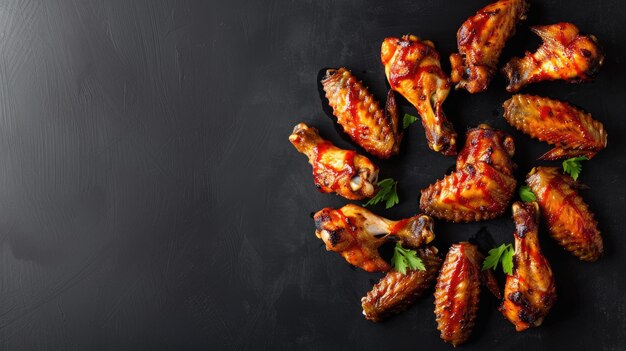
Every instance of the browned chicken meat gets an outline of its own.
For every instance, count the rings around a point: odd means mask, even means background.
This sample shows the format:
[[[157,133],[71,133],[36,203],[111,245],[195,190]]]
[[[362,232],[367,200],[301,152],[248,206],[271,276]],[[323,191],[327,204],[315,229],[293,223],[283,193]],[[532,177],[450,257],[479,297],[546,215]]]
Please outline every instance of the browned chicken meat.
[[[361,299],[364,317],[370,321],[378,322],[390,316],[404,311],[431,288],[443,260],[439,257],[437,248],[431,246],[417,249],[417,255],[423,262],[425,270],[415,270],[409,269],[405,275],[395,270],[389,272]]]
[[[558,23],[550,25],[531,27],[532,31],[542,38],[543,43],[535,53],[527,52],[524,58],[514,58],[504,66],[503,71],[508,80],[507,92],[516,92],[525,85],[535,82],[550,80],[564,80],[572,82],[578,82],[587,80],[597,72],[603,63],[604,55],[594,35],[580,35],[577,27],[570,23]]]
[[[607,134],[602,124],[598,121],[593,119],[591,115],[564,102],[536,96],[519,94],[504,102],[504,118],[514,127],[530,136],[556,146],[539,159],[553,160],[578,156],[584,156],[591,158],[599,151],[605,148],[607,143]]]
[[[558,167],[534,167],[527,177],[526,182],[536,197],[543,215],[546,220],[551,236],[563,247],[581,260],[588,261],[596,261],[603,252],[603,240],[599,231],[593,215],[575,189],[577,185],[571,177],[562,173]]]
[[[482,125],[468,131],[464,149],[460,152],[457,158],[456,171],[421,191],[420,208],[428,214],[434,217],[451,221],[460,222],[478,221],[495,218],[503,213],[512,197],[517,183],[511,173],[516,166],[511,159],[515,150],[513,139],[506,133],[492,129],[486,125]]]
[[[517,202],[513,204],[513,217],[516,227],[514,235],[515,245],[515,250],[513,258],[514,265],[512,274],[507,276],[504,291],[504,300],[500,309],[506,318],[515,325],[517,331],[523,331],[530,327],[540,326],[556,300],[556,290],[555,283],[550,265],[544,256],[539,245],[538,229],[539,208],[537,202],[525,203]]]
[[[481,267],[484,256],[478,251],[476,246],[467,242],[463,242],[451,246],[440,271],[435,290],[435,313],[437,324],[443,340],[456,346],[466,342],[472,332],[478,307],[481,280],[497,298],[501,297],[500,292],[493,274],[490,270],[481,271]]]
[[[450,90],[450,80],[440,67],[440,56],[431,41],[421,40],[413,35],[406,35],[401,38],[387,38],[383,41],[381,51],[381,60],[391,88],[399,93],[409,101],[417,110],[422,120],[422,124],[425,130],[429,148],[445,155],[456,155],[456,141],[457,135],[452,125],[447,119],[442,109],[442,105]]]
[[[340,253],[348,263],[369,272],[384,271],[389,271],[392,267],[382,259],[378,252],[378,248],[392,236],[406,247],[417,247],[430,242],[434,239],[432,219],[425,215],[419,215],[398,221],[390,220],[376,215],[365,208],[352,204],[348,204],[339,209],[325,208],[317,212],[314,216],[317,237],[323,240],[328,251],[334,251]]]
[[[382,109],[367,88],[348,70],[344,68],[328,69],[321,82],[330,106],[337,121],[354,141],[368,152],[377,157],[385,159],[398,153],[402,135],[402,130],[399,125],[397,109],[393,92],[389,92],[385,111]]]
[[[525,18],[528,5],[525,0],[500,0],[483,8],[463,23],[457,33],[457,41],[459,53],[451,54],[450,59],[452,68],[451,79],[458,89],[463,88],[472,93],[478,93],[486,90],[495,72],[500,54],[506,42],[514,33],[517,22]]]
[[[289,139],[298,151],[306,155],[313,168],[314,183],[320,192],[337,194],[351,200],[358,200],[374,196],[377,190],[376,185],[379,169],[367,158],[358,154],[354,151],[339,149],[330,142],[320,137],[317,129],[308,126],[300,122],[294,129]]]

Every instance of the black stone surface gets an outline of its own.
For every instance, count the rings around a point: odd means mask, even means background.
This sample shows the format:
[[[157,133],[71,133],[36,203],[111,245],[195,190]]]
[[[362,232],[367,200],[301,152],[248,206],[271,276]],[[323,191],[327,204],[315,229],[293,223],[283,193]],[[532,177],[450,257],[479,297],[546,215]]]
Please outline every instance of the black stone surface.
[[[340,207],[348,201],[316,191],[305,157],[296,152],[287,139],[294,125],[302,121],[319,128],[323,136],[348,149],[355,146],[340,135],[322,109],[315,79],[321,67],[348,66],[382,101],[387,88],[379,57],[380,42],[386,37],[412,33],[434,41],[449,72],[448,55],[456,50],[455,33],[462,22],[489,1],[185,1],[7,0],[0,5],[0,350],[450,350],[436,332],[432,294],[421,300],[407,312],[378,325],[361,317],[360,299],[380,276],[352,269],[336,254],[327,252],[314,234],[310,213],[327,206]],[[596,35],[606,50],[606,62],[595,82],[578,85],[555,82],[532,85],[522,91],[562,99],[586,109],[604,123],[609,135],[608,148],[584,164],[581,180],[590,187],[581,193],[595,214],[605,240],[606,255],[594,264],[581,262],[564,251],[542,231],[542,244],[557,279],[559,300],[541,327],[518,334],[496,309],[498,302],[484,293],[474,334],[463,350],[622,350],[626,348],[625,215],[626,133],[624,71],[626,48],[626,8],[621,1],[545,1],[532,1],[528,19],[506,46],[501,63],[540,44],[527,27],[567,20]],[[428,150],[421,125],[409,128],[399,157],[380,163],[382,176],[398,178],[401,203],[392,209],[373,207],[374,212],[396,219],[417,213],[419,190],[443,176],[454,160]],[[509,97],[500,75],[482,95],[453,90],[443,108],[459,133],[482,122],[508,131],[516,138],[519,181],[549,146],[516,132],[501,119],[500,104]],[[497,220],[470,224],[436,223],[437,244],[443,253],[451,243],[468,239],[485,227],[496,243],[512,242],[513,225],[509,212]],[[402,112],[416,113],[403,101]]]

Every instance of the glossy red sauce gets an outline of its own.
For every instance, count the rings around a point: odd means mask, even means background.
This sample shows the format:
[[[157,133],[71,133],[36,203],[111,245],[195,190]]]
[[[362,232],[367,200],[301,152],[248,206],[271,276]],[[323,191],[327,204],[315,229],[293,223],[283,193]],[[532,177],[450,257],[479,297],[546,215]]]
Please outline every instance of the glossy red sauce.
[[[396,55],[393,64],[390,69],[389,74],[389,82],[392,88],[398,88],[402,80],[409,79],[417,82],[423,73],[427,73],[434,74],[447,81],[447,76],[438,64],[439,60],[439,53],[431,47],[422,43],[413,41],[403,40],[396,47]],[[429,56],[438,63],[421,67],[419,64]],[[407,56],[419,50],[418,60],[413,61],[408,60]]]
[[[505,189],[507,185],[504,180],[505,175],[485,163],[482,173],[474,166],[475,175],[470,175],[469,171],[462,172],[460,177],[456,177],[452,185],[455,189],[455,193],[453,197],[445,198],[441,201],[446,204],[458,204],[472,211],[489,212],[500,212],[505,205],[500,202],[495,200],[487,186],[489,182],[496,182],[497,189]],[[467,183],[474,187],[475,190],[479,190],[482,201],[475,199],[468,199],[463,196],[463,192],[466,188]],[[473,205],[471,200],[477,201],[477,205]],[[470,176],[476,178],[469,181]],[[484,203],[488,205],[481,205]]]
[[[350,117],[349,117],[351,122],[342,124],[351,126],[349,132],[352,138],[356,140],[359,140],[361,136],[359,132],[359,126],[365,125],[361,121],[359,110],[359,105],[360,101],[359,96],[360,90],[356,83],[353,79],[349,79],[346,83],[347,96],[345,98],[346,110]]]
[[[341,163],[343,167],[338,169],[333,167],[330,165],[323,162],[323,155],[330,149],[335,147],[329,142],[324,142],[315,146],[314,150],[316,157],[313,166],[313,174],[316,185],[318,185],[319,190],[323,192],[332,192],[337,190],[342,186],[349,186],[349,182],[356,173],[356,168],[354,164],[354,159],[357,152],[350,150],[343,150],[344,159]]]
[[[465,280],[466,292],[471,293],[470,287],[472,283],[472,280],[477,280],[478,278],[474,273],[473,267],[467,258],[465,251],[465,247],[462,245],[458,245],[459,255],[459,261],[455,265],[450,280],[445,288],[450,303],[449,308],[449,314],[446,327],[446,335],[451,338],[454,331],[460,330],[459,325],[461,320],[465,319],[468,311],[468,303],[472,296],[466,295],[464,299],[459,299],[455,298],[459,284]]]
[[[478,36],[484,29],[493,12],[479,12],[474,16],[467,20],[463,25],[463,31],[461,31],[457,41],[458,43],[459,49],[461,49],[461,46],[470,46],[473,42],[477,42],[480,38]],[[460,50],[463,52],[464,50]]]
[[[405,219],[403,219],[396,222],[390,229],[390,234],[395,234],[402,230],[413,217]]]
[[[357,227],[352,223],[351,219],[342,212],[339,208],[336,212],[340,218],[340,221],[345,224],[343,227],[353,238],[353,244],[349,248],[343,251],[359,252],[359,256],[353,258],[357,259],[349,262],[352,264],[358,265],[356,264],[360,263],[355,261],[359,258],[369,260],[369,256],[368,258],[363,250],[362,243],[358,240]]]
[[[553,116],[553,112],[551,108],[547,106],[541,106],[539,115],[541,120],[548,120],[552,118]]]
[[[561,214],[567,209],[568,211],[572,210],[576,214],[576,218],[568,218],[563,224],[568,224],[567,229],[571,230],[581,228],[580,234],[588,241],[592,241],[592,237],[596,233],[587,226],[586,215],[576,203],[577,194],[573,189],[570,194],[566,195],[560,190],[562,186],[567,186],[559,176],[547,176],[552,178],[550,178],[545,187],[545,190],[540,194],[539,201],[542,203],[546,213],[548,221],[551,227],[558,224],[562,221]],[[553,195],[553,191],[558,193]],[[573,224],[574,228],[570,228]]]

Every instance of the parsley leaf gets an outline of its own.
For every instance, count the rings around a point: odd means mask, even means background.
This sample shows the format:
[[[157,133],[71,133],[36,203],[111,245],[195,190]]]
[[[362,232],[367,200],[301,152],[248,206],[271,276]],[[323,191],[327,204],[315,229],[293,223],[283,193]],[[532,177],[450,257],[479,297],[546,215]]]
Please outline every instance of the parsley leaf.
[[[582,164],[579,162],[584,161],[589,159],[585,156],[579,156],[581,157],[576,157],[570,158],[564,161],[563,161],[562,165],[564,172],[568,174],[576,181],[582,169]]]
[[[519,190],[519,195],[522,201],[527,202],[532,202],[537,200],[535,195],[532,191],[529,186],[521,186]]]
[[[377,204],[385,200],[385,208],[388,209],[399,203],[399,198],[397,194],[397,182],[391,178],[388,178],[378,182],[377,185],[380,187],[379,190],[374,197],[370,199],[367,203],[363,204],[363,206],[368,206]]]
[[[394,254],[391,260],[392,265],[399,273],[406,274],[408,267],[412,270],[420,270],[424,271],[426,269],[421,259],[417,255],[416,250],[404,249],[398,241],[394,249]]]
[[[405,114],[403,118],[403,129],[405,129],[417,121],[417,117],[413,116],[409,114]]]
[[[513,264],[513,258],[514,250],[511,244],[503,244],[498,247],[489,250],[488,255],[483,262],[482,270],[493,269],[495,270],[497,268],[498,262],[501,262],[502,268],[504,273],[508,274],[512,274]]]
[[[513,258],[514,250],[510,247],[509,243],[509,248],[502,253],[501,262],[502,268],[504,273],[508,275],[512,275],[513,265]]]

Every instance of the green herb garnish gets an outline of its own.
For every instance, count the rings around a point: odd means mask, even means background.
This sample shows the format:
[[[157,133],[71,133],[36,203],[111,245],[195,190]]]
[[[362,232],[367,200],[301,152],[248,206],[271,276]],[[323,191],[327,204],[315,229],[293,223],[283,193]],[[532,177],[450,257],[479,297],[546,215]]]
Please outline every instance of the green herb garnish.
[[[519,190],[519,196],[523,202],[532,202],[537,200],[535,195],[532,191],[529,186],[521,186]]]
[[[503,244],[498,247],[489,250],[488,255],[483,262],[482,270],[492,269],[496,269],[499,262],[501,262],[503,272],[508,275],[512,274],[513,264],[513,258],[514,250],[511,244]]]
[[[412,270],[419,270],[423,271],[426,269],[421,259],[417,255],[416,250],[407,249],[403,248],[401,244],[398,241],[394,249],[394,254],[391,260],[392,265],[399,273],[406,274],[408,268]]]
[[[576,157],[570,158],[564,161],[563,161],[562,165],[564,172],[568,174],[576,181],[582,169],[581,161],[585,161],[589,159],[585,156],[579,156],[581,157]]]
[[[405,114],[403,118],[403,129],[405,129],[409,127],[411,125],[416,122],[418,118],[414,116],[409,114]]]
[[[385,208],[388,209],[399,203],[399,199],[397,193],[397,182],[391,178],[387,178],[377,183],[380,188],[376,195],[367,202],[362,206],[368,206],[377,204],[385,200]]]

